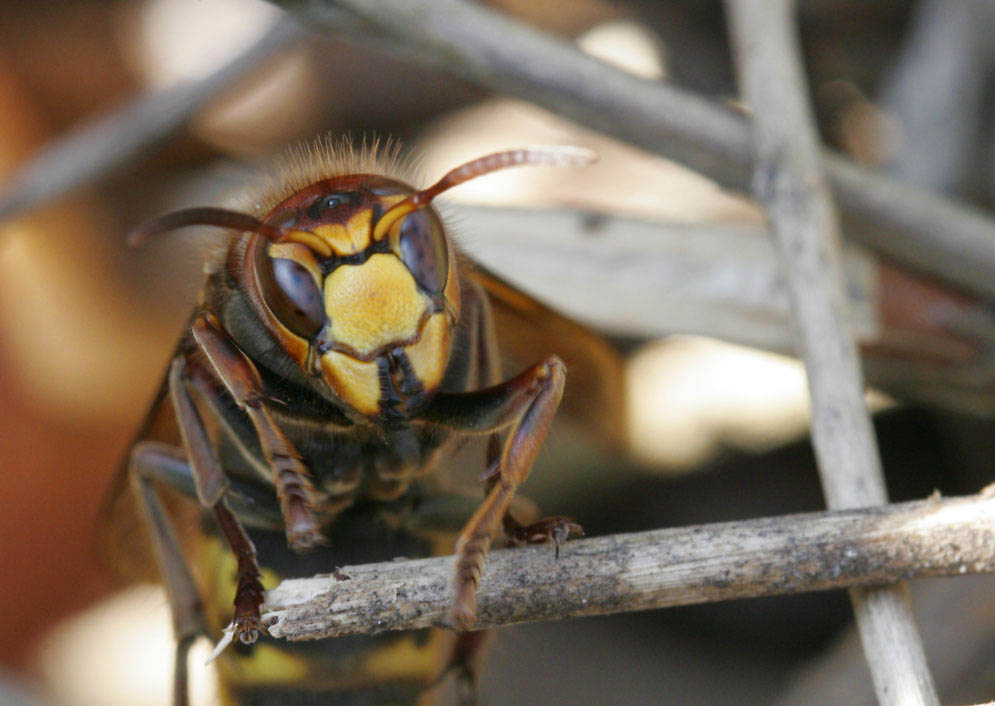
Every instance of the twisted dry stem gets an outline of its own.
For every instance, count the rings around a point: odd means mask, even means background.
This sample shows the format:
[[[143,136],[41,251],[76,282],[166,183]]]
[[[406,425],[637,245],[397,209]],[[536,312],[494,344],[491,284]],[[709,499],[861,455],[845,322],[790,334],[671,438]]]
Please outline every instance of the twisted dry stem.
[[[549,546],[493,551],[485,564],[478,593],[476,629],[578,616],[607,614],[750,597],[881,584],[901,579],[995,572],[995,496],[985,494],[951,499],[934,499],[879,507],[794,515],[660,530],[572,541],[562,546],[558,560]],[[344,567],[335,575],[289,580],[270,591],[264,608],[272,636],[293,640],[309,640],[342,635],[449,625],[452,595],[453,556]]]
[[[799,348],[805,363],[812,408],[812,435],[824,494],[830,508],[846,508],[887,503],[885,483],[869,413],[863,400],[864,384],[854,337],[848,326],[840,262],[841,236],[835,207],[828,186],[806,82],[790,0],[727,0],[730,30],[743,96],[753,108],[752,130],[758,167],[754,185],[770,220],[791,298]],[[878,699],[883,706],[939,705],[905,584],[851,590],[851,598]]]

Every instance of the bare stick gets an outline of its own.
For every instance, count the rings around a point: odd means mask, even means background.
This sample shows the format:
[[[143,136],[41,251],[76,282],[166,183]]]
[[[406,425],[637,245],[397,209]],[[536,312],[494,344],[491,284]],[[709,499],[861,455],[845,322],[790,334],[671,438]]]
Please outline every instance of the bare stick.
[[[995,591],[995,575],[985,574],[951,580],[931,579],[915,582],[911,587],[934,678],[940,691],[951,704],[962,703],[968,694],[991,694],[991,670],[985,666],[990,664],[992,652],[991,597]],[[870,706],[876,702],[871,680],[854,676],[866,674],[858,632],[851,628],[842,632],[827,649],[801,668],[785,686],[771,706],[842,706]]]
[[[847,326],[840,263],[840,234],[835,209],[823,174],[818,139],[807,98],[807,88],[792,20],[790,0],[728,0],[730,26],[744,96],[754,110],[753,129],[758,162],[757,190],[767,209],[788,283],[812,400],[813,437],[824,493],[832,509],[884,504],[887,496],[873,428],[863,398],[863,383],[854,337]],[[851,597],[878,699],[883,704],[939,704],[904,583],[896,586],[851,590]]]
[[[971,162],[978,145],[984,142],[985,107],[987,100],[986,84],[991,56],[989,39],[995,27],[995,13],[984,3],[945,3],[941,0],[926,0],[914,6],[899,52],[881,90],[881,106],[901,125],[902,143],[891,161],[892,171],[912,183],[943,191],[955,190],[968,176]],[[957,110],[951,112],[948,106],[957,106]],[[941,114],[947,119],[937,120]]]
[[[620,217],[595,217],[574,211],[536,210],[458,206],[449,204],[443,213],[461,224],[461,246],[480,263],[568,316],[613,334],[648,338],[684,333],[713,336],[743,344],[787,353],[793,350],[788,296],[769,230],[754,226],[667,224]],[[869,341],[882,330],[876,306],[879,288],[876,258],[862,249],[850,248],[845,255],[853,325]]]
[[[607,332],[643,338],[681,333],[710,336],[788,354],[795,352],[788,293],[771,234],[765,227],[749,226],[670,224],[563,210],[524,210],[446,205],[444,215],[461,224],[461,247],[480,263],[562,313]],[[917,296],[920,308],[931,311],[931,329],[911,332],[889,312],[884,302],[908,296],[901,287],[915,281],[903,270],[885,267],[864,249],[844,246],[843,256],[849,323],[861,344],[867,382],[897,396],[974,414],[991,415],[995,407],[995,364],[995,317],[983,302],[963,301],[956,292],[933,289],[929,296]]]
[[[494,551],[487,560],[479,590],[477,628],[489,628],[523,622],[633,611],[750,597],[875,584],[905,578],[995,571],[995,497],[980,495],[949,499],[934,499],[874,508],[792,515],[579,540],[564,545],[556,561],[549,546]],[[335,575],[288,580],[269,592],[265,609],[270,611],[273,636],[296,640],[446,625],[450,618],[452,556],[343,567]]]
[[[447,71],[464,79],[530,101],[582,124],[685,164],[731,187],[746,189],[750,183],[752,155],[748,121],[733,109],[687,92],[665,82],[641,79],[586,55],[570,43],[549,36],[477,3],[453,0],[273,0],[350,40],[373,42],[386,51]],[[826,171],[847,216],[861,223],[851,236],[899,261],[988,296],[995,295],[995,223],[982,211],[876,173],[837,155],[825,154]]]
[[[146,94],[121,108],[77,129],[50,144],[4,184],[0,200],[0,220],[42,204],[75,188],[113,173],[180,129],[209,101],[301,33],[295,21],[283,19],[259,40],[227,64],[204,78],[169,89]]]

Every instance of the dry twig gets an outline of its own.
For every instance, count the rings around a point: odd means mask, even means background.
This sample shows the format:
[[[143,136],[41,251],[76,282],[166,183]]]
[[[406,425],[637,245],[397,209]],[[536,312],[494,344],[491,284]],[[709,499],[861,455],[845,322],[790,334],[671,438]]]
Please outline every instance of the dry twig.
[[[449,206],[447,211],[460,226],[460,246],[481,263],[563,313],[611,334],[648,338],[687,332],[783,352],[793,350],[788,297],[769,231],[753,226],[667,224],[613,216],[603,217],[566,210],[520,210],[504,208]],[[855,328],[870,341],[880,331],[876,303],[878,284],[875,258],[854,247],[846,255],[850,310]]]
[[[758,164],[757,189],[771,222],[791,296],[812,401],[813,437],[824,493],[832,509],[884,504],[887,496],[872,424],[863,399],[863,383],[855,342],[847,324],[840,266],[840,236],[836,213],[823,175],[818,139],[807,98],[806,83],[793,26],[790,0],[728,0],[731,32],[744,96],[755,111],[753,122]],[[851,590],[851,597],[879,701],[884,704],[938,704],[905,585]]]
[[[994,694],[995,677],[987,666],[995,649],[991,620],[991,597],[995,591],[995,575],[987,574],[953,580],[929,579],[913,583],[911,587],[932,673],[939,690],[948,704],[978,703],[979,698]],[[876,703],[874,691],[860,647],[860,638],[855,628],[848,628],[834,640],[832,645],[799,670],[770,706],[841,706],[870,706]]]
[[[579,540],[565,545],[556,561],[549,546],[495,551],[487,560],[479,590],[477,627],[488,628],[522,622],[631,611],[733,599],[881,583],[903,578],[995,571],[995,497],[981,495],[950,499],[934,499],[874,508],[783,516]],[[288,580],[269,592],[267,606],[276,622],[271,629],[274,636],[294,640],[448,625],[451,606],[452,556],[342,567],[337,575]]]
[[[301,32],[296,22],[286,17],[259,40],[218,70],[201,79],[141,96],[119,109],[80,127],[53,142],[5,182],[0,197],[0,219],[8,218],[58,197],[71,190],[114,173],[183,127],[193,116],[222,91],[244,76]]]
[[[679,333],[704,335],[787,354],[795,352],[788,293],[769,230],[754,226],[669,224],[564,210],[524,210],[450,205],[445,210],[459,226],[460,246],[482,264],[564,314],[609,333],[645,339]],[[991,361],[995,318],[985,305],[960,303],[954,297],[920,305],[932,311],[935,335],[909,331],[889,314],[883,301],[899,292],[897,274],[886,275],[878,259],[860,248],[843,246],[845,289],[850,327],[861,343],[866,381],[900,398],[986,416],[995,408],[995,369]],[[978,352],[963,358],[964,345]]]

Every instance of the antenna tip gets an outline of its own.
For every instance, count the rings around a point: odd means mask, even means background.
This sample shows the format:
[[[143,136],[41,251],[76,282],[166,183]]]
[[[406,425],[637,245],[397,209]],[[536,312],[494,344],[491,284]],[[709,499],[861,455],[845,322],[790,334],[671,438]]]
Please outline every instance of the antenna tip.
[[[563,167],[577,167],[592,164],[599,160],[599,155],[591,149],[569,145],[550,145],[545,146],[537,145],[526,148],[527,152],[532,153],[537,156],[541,156],[541,162],[550,166]]]

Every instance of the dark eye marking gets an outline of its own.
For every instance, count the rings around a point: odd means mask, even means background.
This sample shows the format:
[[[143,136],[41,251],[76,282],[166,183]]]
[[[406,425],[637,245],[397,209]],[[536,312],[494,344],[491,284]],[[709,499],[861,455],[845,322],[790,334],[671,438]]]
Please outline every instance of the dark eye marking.
[[[361,197],[357,192],[336,192],[331,194],[327,194],[320,197],[307,207],[306,214],[311,220],[320,220],[327,212],[342,206],[353,205],[359,202]]]

